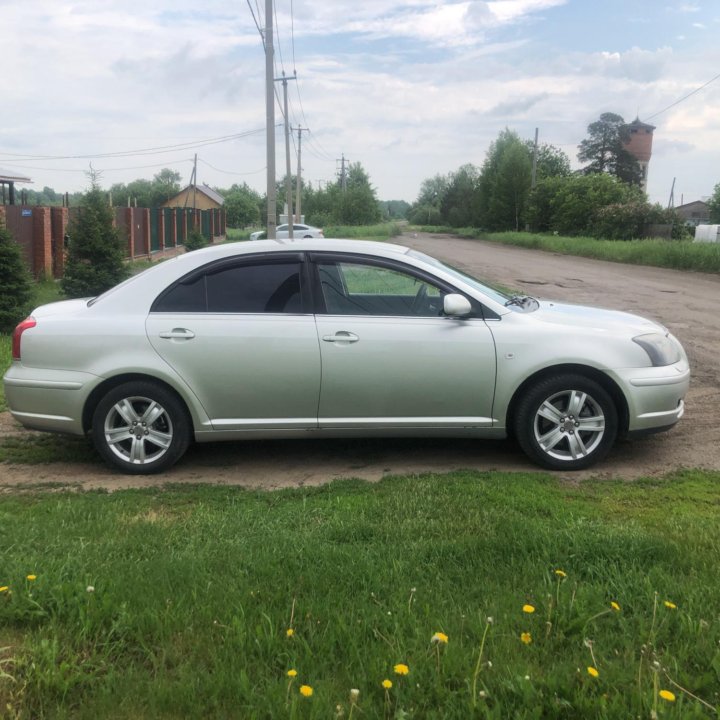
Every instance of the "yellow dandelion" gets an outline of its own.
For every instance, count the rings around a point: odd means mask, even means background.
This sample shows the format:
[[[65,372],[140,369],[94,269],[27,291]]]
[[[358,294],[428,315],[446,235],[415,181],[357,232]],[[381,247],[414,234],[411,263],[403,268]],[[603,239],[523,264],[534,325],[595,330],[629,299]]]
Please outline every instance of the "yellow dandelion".
[[[27,580],[30,581],[35,581],[37,577],[35,574],[30,574],[28,575],[27,576]]]
[[[298,675],[297,670],[293,669],[291,669],[287,671],[287,676],[290,678],[294,678]]]
[[[431,642],[435,643],[448,644],[448,636],[441,632],[437,632],[431,637]]]
[[[665,607],[673,610],[677,608],[676,604],[668,600],[665,600],[664,603]]]
[[[381,684],[383,688],[387,690],[392,689],[393,685],[392,681],[388,679],[384,679]]]
[[[599,672],[596,668],[592,666],[588,666],[587,669],[587,673],[593,677],[594,678],[598,678],[599,676]]]
[[[568,576],[567,575],[564,571],[560,569],[556,569],[554,574],[560,578],[565,578]]]
[[[313,694],[313,689],[311,686],[307,685],[302,685],[299,689],[300,694],[305,697],[311,697]]]
[[[621,610],[621,608],[619,604],[615,601],[611,601],[610,605],[612,609],[618,612],[622,611]]]
[[[528,645],[532,643],[532,638],[531,633],[527,632],[523,632],[520,636],[521,641],[525,644]]]
[[[286,636],[289,638],[293,636],[295,631],[294,630],[293,628],[288,628],[286,631]]]
[[[9,586],[1,586],[0,589],[0,593],[4,593],[9,591]]]
[[[659,690],[659,696],[663,699],[669,702],[675,702],[676,698],[675,693],[665,689]]]
[[[400,663],[394,666],[394,672],[398,675],[404,676],[409,674],[409,669],[408,665]]]
[[[535,612],[535,607],[529,604],[525,604],[522,609],[525,613],[531,614]]]

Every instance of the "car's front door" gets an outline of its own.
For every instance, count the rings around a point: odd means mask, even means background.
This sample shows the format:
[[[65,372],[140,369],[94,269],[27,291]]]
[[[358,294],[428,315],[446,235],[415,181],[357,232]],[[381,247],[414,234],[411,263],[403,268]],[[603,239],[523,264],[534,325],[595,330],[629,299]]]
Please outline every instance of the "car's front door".
[[[235,259],[200,269],[176,284],[158,297],[146,322],[147,334],[154,348],[192,388],[210,417],[214,431],[313,428],[317,426],[317,409],[320,381],[320,356],[314,318],[306,297],[305,268],[301,253],[274,254]]]
[[[490,427],[496,372],[495,348],[491,333],[482,317],[463,319],[443,317],[443,296],[451,289],[408,266],[386,261],[353,256],[315,254],[313,258],[318,330],[322,359],[322,377],[318,421],[321,428],[373,428]]]

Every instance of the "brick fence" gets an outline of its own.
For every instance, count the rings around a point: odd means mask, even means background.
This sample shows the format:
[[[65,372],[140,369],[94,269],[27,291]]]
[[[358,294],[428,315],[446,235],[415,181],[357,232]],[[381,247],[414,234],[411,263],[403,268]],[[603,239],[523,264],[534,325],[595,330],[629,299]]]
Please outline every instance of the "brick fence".
[[[208,210],[196,210],[184,208],[114,208],[114,222],[126,246],[126,256],[131,259],[139,257],[152,257],[157,254],[163,255],[182,249],[189,232],[196,228],[212,243],[225,236],[226,228],[226,215],[224,209]],[[21,246],[26,264],[36,278],[49,277],[61,278],[64,274],[66,241],[71,219],[79,212],[79,208],[52,207],[0,206],[0,225],[6,226],[16,241]]]

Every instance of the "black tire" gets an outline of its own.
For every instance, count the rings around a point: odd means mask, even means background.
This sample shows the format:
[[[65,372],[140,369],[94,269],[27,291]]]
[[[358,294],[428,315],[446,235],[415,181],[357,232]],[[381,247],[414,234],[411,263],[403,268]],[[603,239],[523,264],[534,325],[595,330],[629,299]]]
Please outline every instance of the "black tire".
[[[542,467],[557,470],[580,470],[591,466],[605,457],[615,442],[618,432],[618,414],[614,402],[606,390],[595,381],[578,374],[563,374],[543,379],[529,389],[522,397],[516,409],[514,427],[517,440],[528,457]]]
[[[186,451],[191,438],[191,424],[185,408],[179,399],[165,387],[150,381],[131,381],[113,388],[100,400],[93,414],[91,436],[97,451],[109,465],[123,473],[137,475],[159,473],[174,465]]]

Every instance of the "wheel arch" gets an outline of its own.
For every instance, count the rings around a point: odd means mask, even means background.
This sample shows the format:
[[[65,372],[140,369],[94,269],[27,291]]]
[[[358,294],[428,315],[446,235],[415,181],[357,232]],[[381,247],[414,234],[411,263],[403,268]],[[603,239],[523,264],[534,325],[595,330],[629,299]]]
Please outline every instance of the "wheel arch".
[[[618,436],[622,437],[627,433],[629,421],[629,411],[627,401],[622,391],[615,381],[606,374],[596,368],[584,365],[568,363],[546,367],[525,379],[513,394],[507,409],[506,418],[506,431],[509,437],[514,435],[515,419],[517,407],[524,393],[533,385],[549,377],[565,374],[579,374],[598,383],[610,396],[616,408],[618,416]]]
[[[85,433],[90,431],[95,410],[103,397],[111,390],[127,382],[149,382],[159,385],[174,395],[180,403],[186,414],[190,427],[194,427],[193,416],[183,396],[171,385],[165,381],[154,376],[141,373],[124,373],[107,379],[94,388],[88,397],[83,408],[82,419],[82,426]]]

